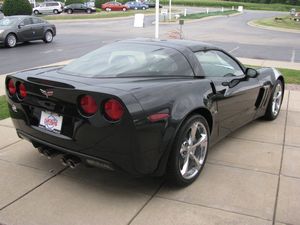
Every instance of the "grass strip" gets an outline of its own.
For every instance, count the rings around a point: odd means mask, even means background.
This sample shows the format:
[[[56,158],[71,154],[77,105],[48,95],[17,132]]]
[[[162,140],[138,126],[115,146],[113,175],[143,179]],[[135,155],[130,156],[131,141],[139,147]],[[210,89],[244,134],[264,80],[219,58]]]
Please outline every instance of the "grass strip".
[[[215,16],[228,15],[233,14],[238,12],[235,10],[229,10],[222,12],[223,11],[214,12],[210,12],[208,13],[204,12],[200,13],[188,14],[188,15],[184,17],[185,16],[180,17],[183,19],[200,19],[206,17]]]
[[[295,21],[289,16],[285,16],[287,17],[279,17],[279,19],[275,20],[275,18],[268,18],[257,20],[252,21],[256,24],[266,26],[281,28],[292,29],[300,30],[300,22]]]
[[[172,4],[177,5],[193,6],[206,7],[224,7],[231,8],[233,5],[235,8],[242,5],[245,9],[252,10],[258,10],[279,11],[287,11],[285,12],[291,11],[289,10],[295,7],[296,11],[300,11],[300,6],[284,4],[267,4],[259,3],[239,2],[228,1],[216,0],[172,0]],[[169,0],[161,0],[160,3],[165,5],[169,5]]]
[[[4,119],[9,117],[9,112],[7,103],[6,98],[5,96],[0,96],[0,120]]]

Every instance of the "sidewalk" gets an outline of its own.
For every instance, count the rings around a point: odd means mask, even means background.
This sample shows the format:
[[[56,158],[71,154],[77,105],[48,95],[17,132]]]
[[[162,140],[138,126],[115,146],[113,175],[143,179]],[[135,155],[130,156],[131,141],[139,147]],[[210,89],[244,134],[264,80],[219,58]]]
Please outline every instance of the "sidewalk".
[[[267,67],[284,68],[291,69],[300,70],[300,63],[294,63],[282,61],[266,60],[253,59],[245,58],[238,58],[243,64],[256,66]],[[6,75],[0,75],[0,96],[5,95],[5,79]],[[66,61],[58,62],[56,63],[43,66],[42,67],[52,66],[61,65],[65,65],[72,61],[73,60],[64,60]]]
[[[61,166],[58,158],[49,160],[39,155],[35,149],[27,142],[18,138],[9,118],[0,122],[0,224],[11,225],[71,225],[104,225],[108,224],[127,225],[151,225],[155,224],[164,225],[172,224],[185,225],[236,224],[265,225],[300,224],[300,142],[299,138],[300,128],[300,92],[292,91],[287,91],[284,98],[282,109],[277,120],[270,122],[259,120],[253,122],[235,132],[210,150],[207,163],[202,173],[195,183],[186,188],[176,189],[166,185],[164,179],[146,178],[135,179],[123,174],[103,171],[95,168],[86,168],[82,166],[73,170]]]

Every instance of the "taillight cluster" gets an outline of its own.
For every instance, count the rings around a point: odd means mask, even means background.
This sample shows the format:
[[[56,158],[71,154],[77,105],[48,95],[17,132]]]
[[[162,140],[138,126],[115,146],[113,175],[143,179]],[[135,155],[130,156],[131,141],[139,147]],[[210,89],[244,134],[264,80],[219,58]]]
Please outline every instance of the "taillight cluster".
[[[100,108],[105,118],[110,121],[119,121],[122,117],[124,113],[124,108],[122,104],[117,100],[112,98],[105,101],[100,105],[102,106],[98,106],[95,99],[90,95],[84,95],[79,98],[78,105],[79,103],[80,112],[85,116],[91,116],[95,114],[98,110]]]
[[[6,87],[7,87],[8,92],[11,97],[15,95],[16,94],[19,99],[23,99],[27,96],[27,92],[25,84],[21,82],[17,81],[17,82],[12,79],[8,79]]]

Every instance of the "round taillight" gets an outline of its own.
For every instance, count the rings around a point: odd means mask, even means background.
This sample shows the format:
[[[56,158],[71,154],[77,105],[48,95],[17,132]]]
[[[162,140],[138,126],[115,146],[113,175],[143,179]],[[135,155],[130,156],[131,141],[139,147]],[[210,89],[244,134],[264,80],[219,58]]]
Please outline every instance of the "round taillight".
[[[95,100],[92,96],[88,95],[85,95],[80,98],[79,102],[81,110],[85,116],[90,116],[96,113],[98,109],[98,108],[97,104]]]
[[[18,92],[19,98],[23,98],[22,99],[26,97],[27,95],[27,93],[25,85],[22,83],[21,82],[18,86]]]
[[[7,88],[10,95],[14,95],[16,92],[16,87],[14,82],[13,79],[10,79],[7,84]]]
[[[124,109],[120,102],[115,99],[108,99],[104,104],[104,109],[105,117],[109,120],[113,121],[117,121],[121,119],[124,113]]]

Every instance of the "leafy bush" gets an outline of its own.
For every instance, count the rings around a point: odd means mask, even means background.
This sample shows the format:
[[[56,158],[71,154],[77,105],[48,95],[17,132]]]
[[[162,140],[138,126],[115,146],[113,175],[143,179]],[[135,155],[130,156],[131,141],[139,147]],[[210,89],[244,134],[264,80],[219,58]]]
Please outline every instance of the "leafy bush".
[[[75,4],[78,3],[83,3],[87,1],[84,0],[66,0],[65,5]]]
[[[109,1],[107,0],[95,0],[95,7],[97,8],[101,8],[101,5]]]
[[[4,0],[3,7],[2,5],[2,10],[5,16],[18,15],[31,15],[32,13],[32,7],[28,0]]]

